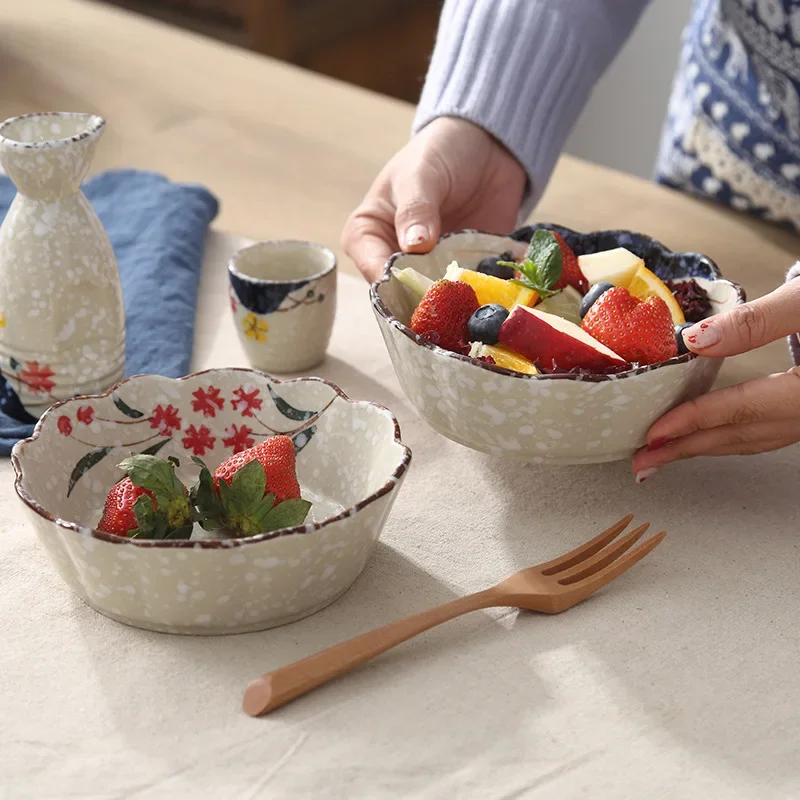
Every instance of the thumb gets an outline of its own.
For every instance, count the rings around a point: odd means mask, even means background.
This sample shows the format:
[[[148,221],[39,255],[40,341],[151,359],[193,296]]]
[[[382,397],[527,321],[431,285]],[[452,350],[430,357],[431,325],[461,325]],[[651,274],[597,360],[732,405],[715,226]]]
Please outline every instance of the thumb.
[[[752,302],[740,305],[728,312],[711,317],[684,330],[683,339],[689,349],[704,356],[721,357],[736,355],[762,346],[800,331],[800,280],[792,280],[769,294]]]
[[[395,219],[396,236],[401,248],[408,252],[428,252],[436,243],[440,235],[441,227],[440,205],[442,200],[441,182],[433,169],[428,166],[421,166],[398,182],[394,190],[394,197],[396,210]]]

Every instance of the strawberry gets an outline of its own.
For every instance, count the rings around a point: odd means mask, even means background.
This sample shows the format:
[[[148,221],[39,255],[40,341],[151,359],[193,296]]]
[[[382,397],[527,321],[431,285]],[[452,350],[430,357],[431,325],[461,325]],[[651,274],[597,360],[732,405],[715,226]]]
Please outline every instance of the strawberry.
[[[583,274],[579,267],[577,257],[573,251],[560,234],[553,232],[553,235],[557,241],[560,247],[562,256],[562,271],[560,280],[556,283],[554,288],[558,289],[562,289],[570,285],[584,295],[589,291],[588,281]]]
[[[176,459],[165,460],[151,455],[134,455],[118,464],[128,475],[112,487],[107,496],[102,517],[96,528],[101,531],[131,538],[166,539],[189,538],[192,530],[193,516],[186,488],[175,474]]]
[[[214,488],[219,494],[219,483],[221,479],[231,486],[234,476],[240,468],[254,459],[258,460],[262,466],[266,477],[265,495],[268,491],[275,495],[275,502],[280,503],[288,499],[300,498],[301,494],[295,471],[295,450],[293,442],[288,436],[278,435],[267,439],[259,444],[232,456],[225,460],[214,472]]]
[[[221,531],[225,537],[248,536],[303,524],[312,504],[302,498],[295,471],[295,450],[293,440],[286,436],[278,435],[226,459],[212,474],[199,458],[192,459],[201,467],[199,479],[192,491],[192,499],[199,509],[201,526],[206,530]]]
[[[588,311],[582,322],[582,328],[631,364],[652,364],[664,361],[677,356],[677,344],[671,314],[666,304],[660,297],[652,296],[643,301],[633,297],[625,287],[615,287],[604,292]]]
[[[470,349],[468,326],[468,320],[479,306],[476,294],[473,288],[467,284],[459,281],[440,280],[430,286],[412,315],[409,327],[424,339],[445,349],[466,355]]]
[[[153,498],[152,493],[134,485],[130,478],[126,477],[112,487],[107,496],[102,517],[97,527],[98,530],[126,537],[134,530],[139,527],[134,510],[134,505],[137,499],[143,495]],[[151,505],[154,511],[156,506],[155,501],[151,499]]]

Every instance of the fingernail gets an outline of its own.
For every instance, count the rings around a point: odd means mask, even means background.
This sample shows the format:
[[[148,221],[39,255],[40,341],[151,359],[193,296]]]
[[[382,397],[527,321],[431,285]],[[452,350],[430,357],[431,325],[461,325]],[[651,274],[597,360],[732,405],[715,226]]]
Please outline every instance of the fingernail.
[[[652,468],[648,468],[640,471],[636,474],[635,479],[636,484],[641,484],[654,475],[660,470],[657,466]]]
[[[717,326],[709,322],[700,322],[683,332],[684,341],[693,349],[703,349],[708,348],[717,344],[721,341],[721,334]]]
[[[647,445],[647,451],[653,451],[658,450],[671,443],[675,440],[671,437],[660,437],[655,439]]]
[[[430,235],[426,226],[419,224],[414,224],[406,231],[405,238],[405,246],[410,247],[415,246],[427,240]]]

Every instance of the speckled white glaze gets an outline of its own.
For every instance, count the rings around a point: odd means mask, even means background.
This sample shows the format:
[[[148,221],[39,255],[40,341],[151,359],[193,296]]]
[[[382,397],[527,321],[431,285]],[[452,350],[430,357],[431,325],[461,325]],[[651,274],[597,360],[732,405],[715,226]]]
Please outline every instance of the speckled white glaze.
[[[15,489],[28,510],[34,530],[62,578],[91,607],[120,622],[157,631],[197,634],[220,634],[260,630],[308,616],[338,598],[360,574],[373,549],[410,462],[410,451],[400,442],[397,421],[388,410],[372,403],[349,401],[335,386],[314,377],[282,382],[250,370],[219,368],[177,380],[144,375],[123,381],[109,395],[71,399],[44,413],[32,437],[16,445],[12,455],[16,476]],[[212,470],[228,455],[277,431],[293,436],[298,450],[297,473],[304,495],[316,501],[306,525],[246,539],[185,541],[133,541],[94,530],[108,490],[121,475],[116,466],[124,456],[160,444],[159,455],[179,457],[181,478],[192,483],[197,470],[188,457],[200,454]]]
[[[489,454],[520,459],[527,462],[560,465],[596,463],[628,459],[646,442],[646,433],[653,422],[678,403],[710,390],[723,361],[686,355],[654,367],[645,367],[615,376],[590,376],[584,379],[566,375],[522,375],[456,355],[421,341],[406,327],[414,308],[405,287],[387,270],[383,280],[372,285],[373,306],[396,373],[404,391],[421,416],[439,433],[458,443]],[[463,267],[474,267],[482,258],[508,251],[523,255],[525,246],[508,238],[465,230],[442,239],[428,255],[396,255],[390,263],[399,268],[412,267],[432,279],[442,278],[448,264],[455,259]],[[697,280],[710,292],[714,313],[724,312],[743,300],[736,286],[725,280]]]
[[[80,394],[103,392],[123,376],[125,353],[125,326],[121,287],[116,260],[107,235],[80,188],[105,123],[101,118],[90,114],[48,113],[13,118],[0,125],[0,162],[19,190],[0,229],[0,370],[17,392],[25,408],[36,417],[57,401]]]
[[[273,373],[303,372],[322,362],[331,336],[336,308],[337,263],[334,253],[324,246],[311,242],[288,240],[255,243],[235,253],[229,263],[230,297],[235,326],[249,361],[256,368]]]

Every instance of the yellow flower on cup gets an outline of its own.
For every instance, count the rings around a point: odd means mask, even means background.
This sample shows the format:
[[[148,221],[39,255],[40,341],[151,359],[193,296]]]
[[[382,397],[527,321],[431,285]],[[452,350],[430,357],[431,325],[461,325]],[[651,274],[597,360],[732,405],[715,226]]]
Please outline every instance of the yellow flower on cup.
[[[242,318],[242,325],[245,336],[258,342],[262,342],[266,340],[269,327],[266,322],[258,318],[255,313],[249,312]]]

